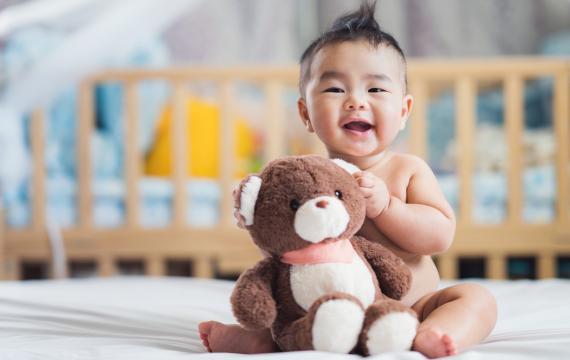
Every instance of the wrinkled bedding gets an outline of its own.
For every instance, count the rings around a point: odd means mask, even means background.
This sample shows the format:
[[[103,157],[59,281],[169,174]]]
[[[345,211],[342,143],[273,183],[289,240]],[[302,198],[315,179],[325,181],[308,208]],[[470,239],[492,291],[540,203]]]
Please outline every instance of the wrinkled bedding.
[[[223,322],[233,322],[228,299],[234,283],[229,281],[182,278],[160,278],[125,278],[14,282],[0,282],[0,359],[131,359],[228,358],[241,358],[246,355],[205,353],[196,330],[198,322],[211,318]],[[453,358],[460,359],[570,359],[570,280],[525,281],[477,281],[488,288],[498,298],[499,320],[492,334],[482,343]],[[319,352],[294,352],[296,353],[264,354],[261,358],[284,359],[339,359],[360,358],[354,355],[338,355]],[[415,352],[388,353],[375,357],[381,359],[424,359],[421,354]]]

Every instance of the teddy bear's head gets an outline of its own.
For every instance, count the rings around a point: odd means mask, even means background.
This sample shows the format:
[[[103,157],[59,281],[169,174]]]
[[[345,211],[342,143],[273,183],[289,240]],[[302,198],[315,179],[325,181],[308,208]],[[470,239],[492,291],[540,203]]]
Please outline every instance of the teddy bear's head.
[[[259,175],[250,175],[244,179],[234,193],[235,201],[235,215],[239,225],[248,229],[256,245],[269,254],[278,256],[286,252],[297,250],[322,241],[331,241],[349,238],[359,230],[365,220],[365,201],[354,178],[351,173],[358,171],[358,167],[340,160],[330,160],[320,156],[296,156],[281,158],[268,164]]]

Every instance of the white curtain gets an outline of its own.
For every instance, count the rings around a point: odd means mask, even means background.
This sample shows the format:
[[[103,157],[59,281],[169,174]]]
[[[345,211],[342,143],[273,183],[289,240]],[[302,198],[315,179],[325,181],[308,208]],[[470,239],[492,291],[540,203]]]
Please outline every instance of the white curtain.
[[[22,127],[20,123],[24,115],[36,108],[48,105],[62,91],[74,85],[89,74],[107,66],[115,60],[125,57],[150,37],[161,33],[181,14],[200,4],[202,0],[169,0],[166,7],[163,2],[152,0],[93,1],[83,1],[83,8],[90,16],[84,16],[86,23],[75,31],[71,31],[61,44],[51,51],[40,61],[34,63],[4,88],[0,101],[0,153],[2,157],[0,161],[0,194],[8,198],[16,193],[29,172],[26,150],[23,143],[24,139]],[[41,16],[46,7],[47,0],[35,0],[4,10],[0,17],[4,19],[9,19],[12,26],[18,28],[18,21],[12,21],[19,14],[25,14],[22,21],[27,26],[38,24],[59,24],[66,14],[60,13]],[[76,22],[78,7],[69,7],[67,19],[71,22]],[[33,14],[36,8],[39,16],[30,18],[27,14]],[[25,12],[19,12],[18,6],[26,7]],[[58,1],[61,5],[76,0]],[[10,30],[4,27],[3,34],[9,34]],[[97,11],[92,11],[94,4]]]

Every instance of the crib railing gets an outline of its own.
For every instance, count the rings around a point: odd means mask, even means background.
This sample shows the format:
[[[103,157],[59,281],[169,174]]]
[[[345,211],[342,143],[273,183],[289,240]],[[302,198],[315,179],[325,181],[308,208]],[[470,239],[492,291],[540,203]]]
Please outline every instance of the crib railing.
[[[411,146],[415,153],[426,158],[426,106],[428,94],[427,86],[432,82],[448,81],[453,83],[456,102],[456,115],[457,142],[462,147],[458,150],[459,206],[457,234],[455,243],[448,253],[438,256],[438,266],[443,277],[453,278],[458,275],[458,258],[462,256],[479,256],[488,260],[487,277],[500,279],[506,277],[508,256],[532,256],[538,259],[537,273],[540,278],[555,277],[555,256],[570,254],[569,191],[568,167],[570,163],[569,143],[570,99],[569,86],[570,62],[566,59],[555,59],[533,58],[513,59],[509,58],[475,61],[453,61],[449,62],[429,61],[410,63],[409,74],[411,81],[411,92],[415,98],[415,107],[411,124]],[[522,183],[523,162],[522,141],[524,122],[523,98],[525,80],[552,76],[554,81],[553,112],[554,131],[557,148],[555,165],[557,190],[556,217],[552,224],[527,224],[523,222],[521,210],[523,206]],[[497,225],[474,224],[472,214],[473,202],[474,144],[477,86],[489,82],[499,82],[503,84],[505,103],[505,121],[508,165],[507,174],[508,193],[507,200],[507,218],[504,223]]]
[[[268,160],[286,154],[284,135],[287,119],[282,95],[285,88],[296,86],[298,67],[275,68],[259,67],[225,69],[205,68],[134,69],[106,71],[85,79],[79,87],[77,170],[78,182],[78,222],[77,227],[63,230],[65,250],[69,259],[95,259],[100,276],[114,275],[118,259],[143,258],[146,264],[145,273],[152,275],[165,275],[165,259],[182,257],[192,260],[195,276],[212,277],[216,268],[221,272],[239,272],[260,258],[246,232],[236,228],[232,219],[233,204],[231,192],[234,184],[233,131],[232,121],[235,110],[234,86],[237,81],[258,83],[265,93],[266,103],[264,159]],[[410,124],[409,145],[414,154],[427,158],[427,102],[443,83],[451,84],[456,100],[456,136],[461,146],[457,165],[460,190],[457,234],[455,243],[447,253],[437,256],[438,266],[443,278],[456,278],[458,274],[458,259],[462,257],[481,257],[487,260],[487,278],[507,278],[507,260],[509,256],[532,256],[538,259],[538,278],[555,277],[555,256],[570,254],[569,191],[568,187],[570,98],[570,61],[565,59],[515,58],[471,61],[409,61],[410,91],[416,100]],[[171,129],[173,164],[171,180],[174,186],[173,221],[169,227],[158,229],[143,229],[138,223],[140,204],[138,184],[141,177],[137,114],[136,84],[149,79],[165,80],[172,85],[173,120]],[[207,81],[217,84],[221,112],[220,155],[221,217],[219,225],[211,229],[194,228],[186,223],[185,214],[188,204],[185,194],[187,156],[184,103],[187,83]],[[557,147],[556,164],[557,197],[555,222],[545,224],[525,224],[522,219],[522,186],[523,156],[521,145],[524,114],[523,107],[524,80],[545,76],[554,78],[553,114]],[[96,84],[118,81],[124,86],[125,122],[125,139],[126,223],[121,229],[99,229],[93,223],[93,209],[90,141],[94,125],[94,91]],[[478,87],[489,82],[501,82],[504,88],[506,140],[508,147],[508,183],[507,218],[504,223],[494,225],[476,224],[472,218],[474,165],[475,103]],[[0,228],[0,278],[21,279],[20,268],[23,261],[43,261],[49,264],[52,249],[46,231],[46,199],[44,157],[44,110],[33,112],[30,133],[34,175],[32,185],[32,222],[30,228],[19,230]],[[323,148],[315,138],[314,151],[324,154]],[[51,274],[62,278],[66,273]]]

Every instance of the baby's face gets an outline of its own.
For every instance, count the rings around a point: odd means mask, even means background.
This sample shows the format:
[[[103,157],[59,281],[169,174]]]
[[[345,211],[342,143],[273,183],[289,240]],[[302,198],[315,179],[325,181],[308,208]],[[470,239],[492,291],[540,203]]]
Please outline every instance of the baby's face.
[[[373,156],[381,153],[389,146],[404,126],[412,106],[412,98],[405,94],[402,63],[398,54],[394,49],[381,45],[375,48],[365,41],[345,42],[325,47],[316,54],[311,65],[311,75],[306,87],[305,98],[299,99],[299,111],[302,119],[309,131],[315,132],[327,148],[329,155],[343,158]]]

